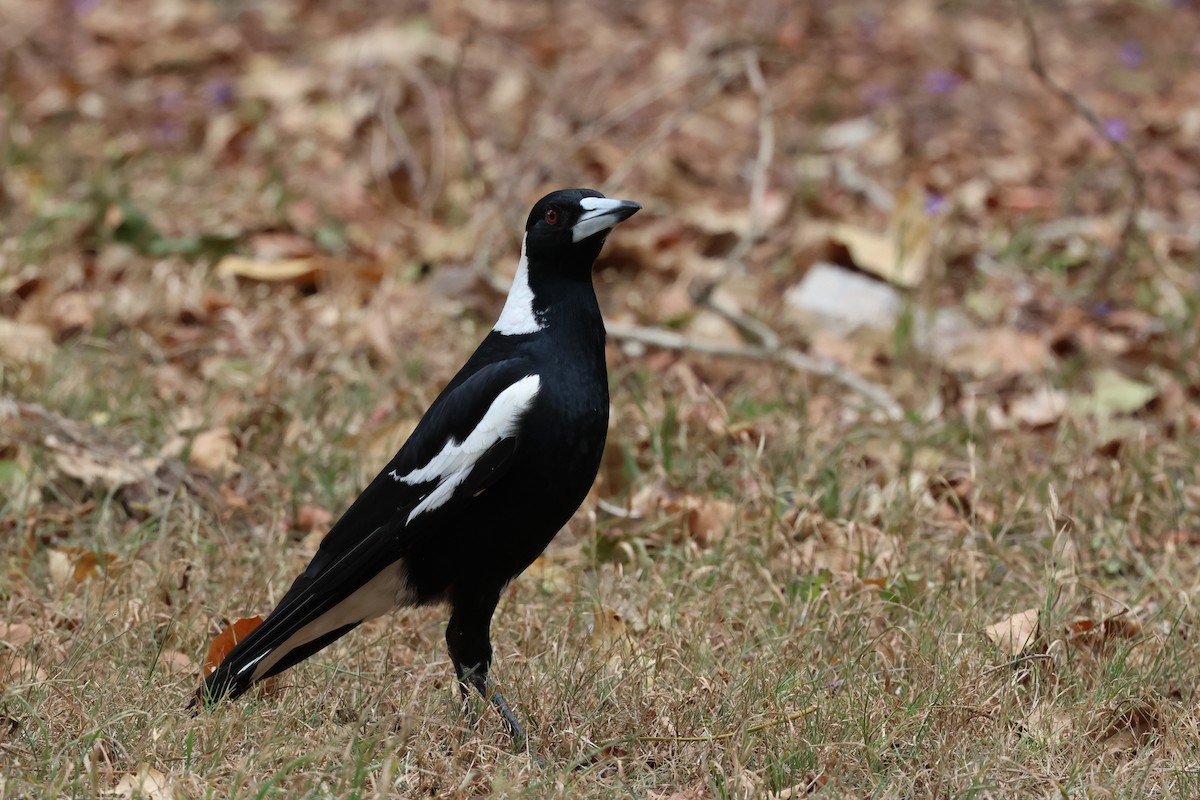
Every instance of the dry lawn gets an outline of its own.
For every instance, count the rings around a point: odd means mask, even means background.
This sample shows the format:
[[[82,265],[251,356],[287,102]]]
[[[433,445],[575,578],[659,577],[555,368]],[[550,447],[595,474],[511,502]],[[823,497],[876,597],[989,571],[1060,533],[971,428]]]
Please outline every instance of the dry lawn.
[[[0,0],[0,797],[640,797],[1199,797],[1200,362],[1197,214],[1200,210],[1200,22],[1188,4],[1073,2],[1034,9],[1048,67],[1138,156],[1148,193],[1138,232],[1110,270],[1132,184],[1114,149],[1029,72],[1019,4],[903,2],[620,2],[264,3]],[[611,336],[612,429],[597,490],[548,553],[511,587],[494,620],[495,676],[531,731],[530,751],[514,753],[493,713],[464,719],[443,641],[444,609],[420,609],[371,623],[253,695],[194,717],[183,711],[211,641],[230,621],[269,610],[349,503],[492,324],[514,265],[525,209],[546,190],[590,184],[647,207],[613,236],[595,277]],[[798,310],[797,287],[820,261],[852,269],[897,305],[856,328]],[[795,367],[776,347],[838,365],[832,378]],[[635,342],[641,327],[674,334],[683,351]],[[843,290],[828,313],[853,315],[863,296]]]

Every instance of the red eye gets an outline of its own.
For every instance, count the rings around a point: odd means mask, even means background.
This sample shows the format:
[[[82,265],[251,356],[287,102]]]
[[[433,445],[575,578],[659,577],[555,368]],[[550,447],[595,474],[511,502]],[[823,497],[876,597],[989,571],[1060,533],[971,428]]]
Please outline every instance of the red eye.
[[[551,208],[546,211],[545,216],[545,221],[551,225],[556,225],[559,219],[559,215],[556,209]]]

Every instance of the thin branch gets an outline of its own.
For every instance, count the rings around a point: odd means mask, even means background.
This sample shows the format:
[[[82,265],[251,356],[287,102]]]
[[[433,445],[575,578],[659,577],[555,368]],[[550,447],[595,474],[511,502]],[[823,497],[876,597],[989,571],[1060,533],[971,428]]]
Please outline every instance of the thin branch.
[[[1128,256],[1138,229],[1138,219],[1145,202],[1145,176],[1138,162],[1136,153],[1128,143],[1110,136],[1098,114],[1072,90],[1055,80],[1050,74],[1044,61],[1034,16],[1032,0],[1020,0],[1021,18],[1026,36],[1030,69],[1044,86],[1055,95],[1090,126],[1096,134],[1109,143],[1122,161],[1130,183],[1132,195],[1119,236],[1117,247],[1109,253],[1096,285],[1100,286],[1108,284]]]
[[[673,332],[660,329],[611,323],[607,325],[608,334],[617,339],[636,342],[665,349],[694,352],[723,357],[739,358],[780,363],[796,371],[814,374],[831,379],[863,396],[879,407],[891,421],[903,419],[903,408],[886,390],[832,361],[813,358],[795,350],[784,348],[770,348],[752,345],[742,346],[727,345],[719,342],[694,340]]]
[[[691,294],[696,305],[706,306],[728,318],[745,331],[747,326],[735,319],[729,317],[718,308],[709,305],[714,290],[736,270],[741,269],[747,255],[763,234],[762,224],[769,169],[773,160],[775,147],[774,106],[761,68],[757,51],[749,50],[742,53],[747,80],[758,101],[759,108],[758,125],[758,146],[750,178],[747,224],[737,242],[726,257],[724,268],[720,276],[697,287]],[[762,331],[756,331],[752,325],[748,329],[762,342]]]
[[[693,293],[692,299],[695,304],[715,313],[730,322],[746,337],[753,342],[767,349],[774,350],[781,346],[781,341],[778,335],[763,322],[737,309],[726,306],[714,297],[715,284],[709,286],[706,293],[702,293],[698,290]]]

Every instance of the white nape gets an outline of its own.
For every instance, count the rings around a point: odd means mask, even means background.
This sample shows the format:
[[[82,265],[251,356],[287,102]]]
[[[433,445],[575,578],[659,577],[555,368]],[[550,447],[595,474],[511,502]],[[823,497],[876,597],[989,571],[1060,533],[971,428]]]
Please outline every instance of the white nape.
[[[411,521],[421,513],[438,508],[447,502],[470,474],[478,460],[495,444],[516,434],[519,422],[532,405],[540,389],[540,377],[535,374],[520,379],[498,394],[478,424],[461,443],[451,437],[439,453],[433,457],[427,465],[400,476],[394,469],[389,475],[395,480],[411,485],[437,481],[437,486],[410,512],[407,522]]]
[[[493,330],[503,335],[516,335],[536,333],[545,327],[537,317],[533,307],[534,296],[529,284],[528,265],[525,239],[523,239],[520,261],[504,306]]]
[[[574,242],[578,242],[601,231],[612,228],[619,220],[611,213],[625,205],[624,201],[600,197],[585,197],[580,200],[580,206],[585,212],[574,225],[572,229],[572,238]]]

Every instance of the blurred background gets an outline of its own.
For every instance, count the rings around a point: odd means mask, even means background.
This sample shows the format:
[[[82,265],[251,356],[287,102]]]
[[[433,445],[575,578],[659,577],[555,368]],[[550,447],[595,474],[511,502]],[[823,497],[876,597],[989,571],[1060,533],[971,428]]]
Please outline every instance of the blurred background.
[[[195,679],[205,644],[229,620],[268,607],[340,511],[389,455],[481,338],[501,307],[516,262],[527,209],[545,192],[570,185],[642,202],[645,210],[610,238],[595,282],[609,327],[614,415],[604,470],[588,505],[519,591],[501,664],[574,629],[562,647],[613,636],[665,636],[702,673],[754,638],[724,627],[730,617],[774,642],[801,627],[813,638],[779,647],[780,668],[813,658],[812,687],[845,686],[870,717],[881,688],[949,680],[921,630],[979,630],[1024,608],[1044,615],[1039,631],[1066,620],[1192,620],[1200,497],[1200,8],[1187,0],[1057,0],[1053,2],[0,0],[0,530],[10,685],[35,686],[48,676],[86,697],[81,664],[114,680],[114,703],[141,690],[116,665],[167,653],[170,679],[184,692]],[[1186,646],[1161,638],[1157,660],[1130,669],[1121,704],[1106,695],[1090,721],[1022,717],[1019,704],[996,716],[994,745],[1012,750],[1011,714],[1103,749],[1166,744],[1198,669]],[[753,786],[870,786],[876,775],[838,765],[838,744],[869,735],[840,728],[836,711],[783,770]],[[605,730],[686,733],[705,721],[676,710],[692,694],[723,689],[682,683],[666,700],[647,689]],[[99,658],[81,655],[70,631],[133,616],[155,633]],[[22,709],[80,730],[118,711],[36,692]],[[402,625],[405,664],[431,661],[440,681],[440,626],[436,613]],[[556,730],[572,706],[591,707],[586,694],[559,702],[562,689],[515,693]],[[970,720],[943,720],[937,753],[984,747]],[[107,762],[119,774],[173,752],[147,740]],[[701,599],[672,583],[700,564],[724,581]],[[74,786],[55,764],[15,746],[33,773]],[[1101,661],[1071,663],[1078,686],[1095,686]],[[761,696],[727,707],[723,730],[759,708]],[[799,616],[757,616],[762,606],[815,603]],[[675,630],[650,610],[682,603]],[[951,771],[941,786],[952,794],[971,782]],[[668,762],[690,783],[693,755]],[[1062,760],[1093,767],[1082,743]],[[953,662],[988,664],[984,645]],[[964,704],[991,691],[957,685]],[[95,606],[100,579],[121,581]],[[1037,695],[1076,709],[1081,696]]]

